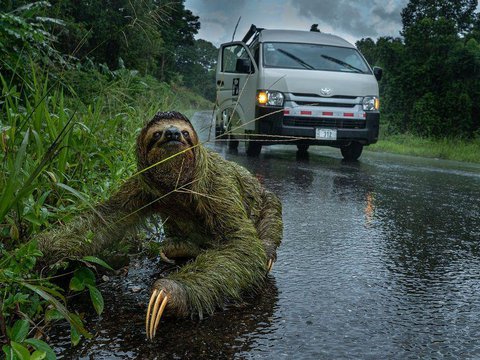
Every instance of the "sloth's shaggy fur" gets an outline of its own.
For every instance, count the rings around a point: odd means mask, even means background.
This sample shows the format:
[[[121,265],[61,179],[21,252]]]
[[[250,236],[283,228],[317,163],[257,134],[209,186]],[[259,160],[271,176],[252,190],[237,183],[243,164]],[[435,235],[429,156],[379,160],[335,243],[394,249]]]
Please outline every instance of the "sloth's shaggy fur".
[[[162,246],[163,253],[170,258],[185,257],[194,258],[177,271],[155,282],[152,288],[165,291],[169,296],[167,311],[181,316],[208,314],[227,301],[239,301],[244,292],[259,289],[264,281],[268,260],[276,260],[276,250],[282,239],[282,225],[281,204],[276,196],[267,190],[244,168],[223,158],[199,144],[197,135],[189,121],[184,115],[176,112],[160,112],[144,127],[137,139],[137,157],[140,174],[130,179],[107,201],[97,206],[95,210],[79,216],[73,221],[58,229],[39,236],[39,245],[49,263],[54,262],[62,258],[97,254],[111,243],[119,240],[127,233],[136,229],[150,214],[159,214],[163,221],[166,238]],[[176,127],[182,134],[178,141],[166,141],[165,131]]]

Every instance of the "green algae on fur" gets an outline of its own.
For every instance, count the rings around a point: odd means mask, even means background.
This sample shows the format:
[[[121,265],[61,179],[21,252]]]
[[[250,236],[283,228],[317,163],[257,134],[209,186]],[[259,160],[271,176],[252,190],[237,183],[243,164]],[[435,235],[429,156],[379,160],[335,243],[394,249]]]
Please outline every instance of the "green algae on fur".
[[[166,238],[160,250],[168,258],[193,258],[190,262],[164,278],[158,279],[153,285],[153,289],[162,290],[168,295],[167,311],[178,316],[202,316],[211,312],[228,301],[240,301],[245,292],[258,291],[264,283],[268,260],[276,261],[276,250],[281,241],[283,229],[281,203],[275,195],[267,190],[244,168],[223,158],[199,144],[197,135],[189,121],[184,115],[176,112],[160,112],[144,127],[137,140],[138,175],[127,180],[111,198],[62,227],[39,236],[39,243],[47,261],[51,263],[66,257],[78,257],[97,254],[113,242],[118,241],[127,234],[133,232],[151,215],[159,214],[163,221]]]

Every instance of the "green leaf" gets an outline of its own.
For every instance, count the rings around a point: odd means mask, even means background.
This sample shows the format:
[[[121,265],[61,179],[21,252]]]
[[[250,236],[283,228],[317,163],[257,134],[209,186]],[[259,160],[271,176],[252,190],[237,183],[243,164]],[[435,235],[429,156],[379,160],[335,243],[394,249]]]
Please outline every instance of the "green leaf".
[[[94,286],[95,284],[95,275],[92,270],[89,269],[85,267],[76,270],[74,274],[75,278],[76,277],[86,285],[90,285]]]
[[[19,342],[23,342],[27,336],[29,329],[30,326],[28,321],[26,320],[17,320],[12,328],[11,328],[9,332],[9,336],[12,341]]]
[[[53,304],[53,305],[65,318],[71,325],[73,329],[74,328],[82,335],[87,338],[91,338],[92,336],[83,326],[82,321],[74,314],[69,312],[64,305],[61,304],[57,299],[46,292],[42,287],[23,282],[20,282],[20,285],[27,288],[36,293],[44,299]]]
[[[71,330],[71,342],[75,347],[80,341],[80,335],[74,327],[72,325]]]
[[[22,166],[26,153],[29,137],[29,131],[27,131],[23,139],[19,150],[15,155],[14,167],[8,178],[8,180],[4,188],[2,196],[0,198],[0,221],[2,221],[7,213],[14,204],[15,188],[18,187],[19,174],[22,168]]]
[[[10,342],[11,346],[16,356],[17,357],[21,360],[30,360],[30,353],[27,348],[26,348],[22,345],[13,341]]]
[[[85,289],[85,285],[83,281],[77,277],[75,276],[73,277],[72,277],[69,284],[69,288],[74,291],[82,291]]]
[[[96,312],[100,316],[104,309],[104,301],[103,297],[100,292],[96,287],[89,285],[87,285],[89,289],[91,299]]]
[[[35,348],[35,349],[45,353],[46,354],[45,359],[48,360],[56,360],[56,356],[53,350],[48,344],[41,340],[32,338],[28,338],[23,342],[29,345],[30,345]]]
[[[95,284],[95,274],[89,269],[85,267],[83,267],[76,270],[75,269],[74,275],[70,281],[70,282],[69,286],[71,290],[78,291],[82,291],[84,290],[86,285],[90,285],[94,286]]]
[[[42,360],[46,358],[46,352],[37,350],[33,352],[30,358],[32,360]]]
[[[56,309],[50,309],[45,312],[45,320],[47,323],[52,321],[64,319],[64,316]]]
[[[8,345],[4,345],[2,348],[3,351],[6,356],[5,360],[13,360],[13,349]]]
[[[95,208],[90,201],[88,201],[86,197],[82,194],[69,186],[62,183],[57,183],[56,185],[68,191],[88,205],[92,210],[93,212],[99,216],[102,221],[106,223],[101,214]]]
[[[99,265],[103,266],[103,267],[113,271],[114,269],[111,267],[104,261],[96,257],[92,256],[87,256],[83,257],[83,260],[88,262],[95,263]]]

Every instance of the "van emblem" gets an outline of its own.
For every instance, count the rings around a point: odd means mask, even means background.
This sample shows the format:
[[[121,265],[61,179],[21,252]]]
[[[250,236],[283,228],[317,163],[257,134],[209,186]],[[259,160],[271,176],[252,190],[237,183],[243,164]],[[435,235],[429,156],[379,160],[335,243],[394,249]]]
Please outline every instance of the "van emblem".
[[[320,94],[323,96],[331,96],[332,94],[332,90],[329,88],[323,88],[320,90]]]

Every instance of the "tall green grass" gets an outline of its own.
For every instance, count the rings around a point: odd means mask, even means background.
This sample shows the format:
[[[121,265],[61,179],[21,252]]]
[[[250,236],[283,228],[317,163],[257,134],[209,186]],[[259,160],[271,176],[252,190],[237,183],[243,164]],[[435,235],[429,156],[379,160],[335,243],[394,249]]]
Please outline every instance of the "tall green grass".
[[[423,138],[409,134],[403,134],[399,135],[390,135],[380,139],[377,143],[368,147],[368,150],[388,152],[409,155],[425,157],[453,160],[465,162],[480,163],[480,137],[471,140],[453,139],[443,139]]]
[[[134,155],[135,138],[144,122],[160,109],[181,109],[211,106],[208,102],[184,89],[178,89],[150,78],[139,77],[135,72],[124,70],[116,72],[114,80],[96,85],[95,94],[88,94],[92,103],[82,102],[79,93],[83,89],[66,88],[60,85],[52,88],[53,79],[38,73],[33,76],[30,83],[31,91],[21,93],[5,79],[0,77],[2,85],[2,102],[0,126],[2,149],[0,168],[0,238],[4,245],[14,245],[18,241],[23,241],[48,224],[77,212],[90,201],[97,201],[108,195],[112,189],[133,173],[135,168]]]
[[[34,331],[43,331],[45,325],[56,319],[66,319],[70,322],[72,343],[77,344],[81,335],[89,337],[79,316],[66,309],[67,299],[62,289],[55,285],[38,270],[37,261],[42,255],[37,249],[35,241],[31,241],[35,234],[51,226],[57,226],[95,203],[104,199],[136,170],[134,149],[136,136],[145,122],[157,111],[175,109],[181,111],[212,107],[209,102],[185,89],[175,87],[125,69],[113,72],[107,77],[95,71],[86,72],[74,71],[53,76],[33,65],[29,77],[22,76],[21,88],[16,87],[15,82],[0,76],[1,91],[0,102],[0,344],[4,342],[3,353],[8,359],[55,358],[52,349],[45,343],[31,336]],[[80,263],[73,274],[75,287],[70,281],[70,291],[88,291],[94,307],[99,314],[103,309],[103,300],[95,285],[95,275]],[[89,257],[82,261],[107,266],[101,260]]]

